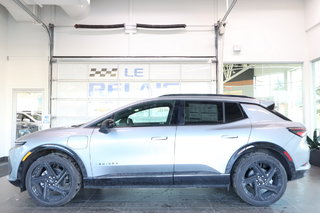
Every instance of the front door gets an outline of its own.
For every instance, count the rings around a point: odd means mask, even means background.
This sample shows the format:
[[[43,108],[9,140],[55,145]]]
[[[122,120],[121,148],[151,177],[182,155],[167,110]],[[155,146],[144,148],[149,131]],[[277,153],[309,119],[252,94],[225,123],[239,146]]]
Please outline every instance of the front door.
[[[174,147],[176,128],[172,120],[175,101],[155,101],[151,102],[140,104],[127,108],[118,112],[113,115],[115,126],[106,133],[99,132],[99,127],[95,129],[91,139],[90,149],[92,170],[94,177],[99,179],[108,179],[113,178],[119,180],[123,183],[127,181],[136,184],[138,180],[143,184],[168,184],[172,184],[174,156]]]

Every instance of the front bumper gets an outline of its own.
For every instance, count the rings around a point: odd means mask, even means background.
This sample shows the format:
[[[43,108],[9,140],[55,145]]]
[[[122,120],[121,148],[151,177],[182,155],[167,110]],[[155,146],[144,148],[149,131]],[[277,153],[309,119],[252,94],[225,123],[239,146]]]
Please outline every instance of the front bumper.
[[[17,180],[12,180],[10,179],[10,175],[12,172],[12,167],[10,159],[10,155],[8,158],[8,164],[9,174],[8,179],[11,184],[17,187],[20,187],[20,180],[16,179]]]
[[[9,174],[8,178],[9,182],[16,186],[21,186],[16,184],[18,182],[20,182],[19,177],[19,169],[21,165],[21,160],[26,153],[27,152],[25,146],[20,145],[18,146],[19,145],[12,147],[9,152],[8,165],[9,163]]]
[[[13,181],[9,180],[9,182],[13,185],[17,187],[20,187],[20,180],[17,180]]]

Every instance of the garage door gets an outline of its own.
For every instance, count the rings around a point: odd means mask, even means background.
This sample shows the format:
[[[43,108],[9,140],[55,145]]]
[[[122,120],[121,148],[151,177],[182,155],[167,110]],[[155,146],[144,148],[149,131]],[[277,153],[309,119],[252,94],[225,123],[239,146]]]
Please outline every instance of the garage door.
[[[207,59],[195,61],[169,61],[153,62],[125,61],[117,62],[88,60],[84,61],[58,60],[53,64],[52,89],[52,127],[73,125],[82,123],[87,121],[123,105],[142,99],[159,96],[164,94],[181,93],[215,93],[216,87],[215,63],[213,63]]]

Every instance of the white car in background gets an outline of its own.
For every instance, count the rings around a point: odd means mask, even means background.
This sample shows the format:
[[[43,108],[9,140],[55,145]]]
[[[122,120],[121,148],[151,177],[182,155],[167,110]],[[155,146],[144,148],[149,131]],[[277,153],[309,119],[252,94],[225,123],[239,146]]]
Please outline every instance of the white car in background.
[[[40,113],[22,112],[17,112],[16,117],[16,138],[19,138],[27,134],[28,134],[41,130],[41,115]]]

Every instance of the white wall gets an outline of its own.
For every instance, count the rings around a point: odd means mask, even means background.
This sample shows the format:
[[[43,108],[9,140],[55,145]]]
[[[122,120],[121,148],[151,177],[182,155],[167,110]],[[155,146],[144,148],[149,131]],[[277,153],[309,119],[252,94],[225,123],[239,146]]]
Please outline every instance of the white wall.
[[[6,62],[7,50],[7,17],[8,15],[6,10],[0,5],[0,58],[0,118],[3,118],[6,114],[5,109],[7,104],[4,97],[5,97],[5,77],[7,61]],[[4,120],[0,119],[0,133],[1,137],[0,144],[0,157],[7,156],[7,154],[6,150],[8,149],[7,143],[8,139],[4,137],[6,132],[5,131],[6,124]]]
[[[43,19],[56,25],[55,32],[55,50],[54,55],[81,56],[85,55],[94,56],[210,56],[215,55],[213,25],[217,19],[218,1],[210,0],[201,0],[197,1],[191,0],[165,0],[161,1],[153,0],[129,0],[125,1],[111,0],[105,1],[101,0],[91,1],[91,12],[88,17],[80,21],[73,20],[66,15],[62,9],[58,7],[54,10],[46,7],[47,12],[43,15]],[[134,26],[136,23],[153,24],[185,24],[194,26],[186,29],[178,30],[160,31],[139,29],[135,32],[131,33],[127,32],[123,29],[115,30],[94,30],[74,29],[73,24],[120,24],[123,23]]]
[[[6,29],[6,38],[2,40],[1,34],[0,35],[0,46],[4,44],[7,48],[7,51],[1,55],[0,61],[3,57],[6,61],[6,69],[0,71],[0,96],[1,100],[0,109],[0,116],[1,118],[0,125],[4,125],[0,129],[1,139],[0,143],[1,147],[0,153],[0,157],[4,156],[8,156],[8,150],[13,144],[14,131],[12,133],[13,125],[13,90],[16,89],[38,89],[43,90],[45,94],[44,101],[44,108],[47,109],[47,102],[48,98],[47,94],[48,82],[48,39],[45,31],[41,26],[31,23],[17,23],[12,17],[2,10],[0,13],[0,24],[1,32],[2,34],[2,29]]]
[[[308,58],[310,61],[313,60],[320,58],[320,41],[319,43],[320,37],[320,1],[318,0],[306,0],[305,3],[305,30],[307,34],[308,48]]]
[[[320,4],[319,0],[305,0],[305,23],[306,29],[309,29],[315,26],[320,24],[320,12],[319,14],[320,8]]]
[[[303,0],[253,0],[242,0],[237,2],[227,21],[228,22],[225,35],[224,44],[224,62],[303,62],[305,59],[305,43],[304,20],[304,4]],[[233,49],[233,45],[239,45],[242,50],[239,54],[234,54]]]
[[[305,63],[305,85],[310,85],[305,87],[305,96],[306,102],[305,107],[309,110],[305,112],[305,117],[310,118],[307,124],[309,127],[309,133],[311,136],[313,128],[316,128],[315,121],[314,116],[315,118],[315,102],[313,82],[313,78],[312,61],[320,59],[320,0],[305,0],[305,30],[307,37],[307,55]]]

